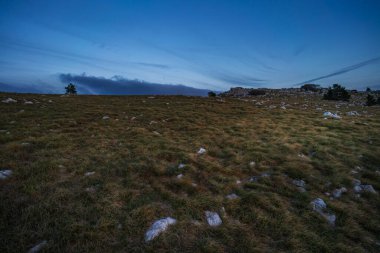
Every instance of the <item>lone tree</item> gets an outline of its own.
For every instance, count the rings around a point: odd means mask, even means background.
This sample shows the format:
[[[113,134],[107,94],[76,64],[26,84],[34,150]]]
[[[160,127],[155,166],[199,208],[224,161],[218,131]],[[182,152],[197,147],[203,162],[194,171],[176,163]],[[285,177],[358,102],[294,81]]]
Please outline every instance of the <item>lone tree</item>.
[[[328,100],[340,100],[347,101],[350,99],[350,95],[344,87],[338,84],[334,84],[333,87],[329,87],[327,93],[325,94],[324,95],[323,99]]]
[[[66,93],[67,94],[73,95],[77,94],[76,88],[74,84],[71,83],[69,84],[65,87]]]

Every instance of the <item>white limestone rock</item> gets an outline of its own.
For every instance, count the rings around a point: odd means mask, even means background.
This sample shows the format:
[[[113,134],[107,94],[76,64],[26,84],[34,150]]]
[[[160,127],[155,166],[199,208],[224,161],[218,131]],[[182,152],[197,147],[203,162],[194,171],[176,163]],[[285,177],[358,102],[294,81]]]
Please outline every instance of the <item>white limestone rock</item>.
[[[4,103],[17,103],[17,100],[11,98],[8,98],[1,101]]]
[[[220,226],[222,223],[222,221],[218,213],[210,211],[205,211],[206,218],[208,223],[210,226],[215,227]]]
[[[340,187],[342,188],[336,189],[332,192],[333,197],[336,198],[340,198],[343,193],[347,192],[347,189],[344,187]]]
[[[296,185],[298,187],[304,188],[306,185],[305,181],[296,179],[294,179],[293,181],[292,179],[292,184]]]
[[[230,200],[236,199],[240,197],[234,193],[230,194],[225,197]]]
[[[0,179],[6,179],[11,176],[13,172],[11,171],[13,170],[0,170]]]
[[[201,155],[202,154],[206,153],[206,149],[202,147],[198,150],[197,154]]]
[[[148,230],[145,235],[145,241],[148,242],[155,238],[156,237],[163,232],[166,231],[169,226],[170,225],[174,224],[178,221],[175,219],[170,217],[166,217],[158,220],[154,222],[150,228]]]
[[[38,252],[47,245],[47,241],[45,240],[43,241],[31,248],[28,252],[29,253],[36,253]]]

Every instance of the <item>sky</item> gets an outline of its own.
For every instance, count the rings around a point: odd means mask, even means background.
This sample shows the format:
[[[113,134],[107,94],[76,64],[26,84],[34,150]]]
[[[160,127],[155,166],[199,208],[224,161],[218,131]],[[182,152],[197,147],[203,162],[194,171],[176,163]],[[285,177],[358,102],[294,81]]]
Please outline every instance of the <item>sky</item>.
[[[337,82],[351,89],[380,88],[380,0],[267,0],[263,1],[235,0],[146,0],[92,1],[72,0],[59,1],[29,0],[0,0],[0,91],[64,93],[64,86],[71,82],[77,86],[79,93],[88,94],[184,94],[190,95],[205,94],[208,90],[225,91],[232,87],[273,88],[298,87],[305,83],[315,83],[326,87]]]

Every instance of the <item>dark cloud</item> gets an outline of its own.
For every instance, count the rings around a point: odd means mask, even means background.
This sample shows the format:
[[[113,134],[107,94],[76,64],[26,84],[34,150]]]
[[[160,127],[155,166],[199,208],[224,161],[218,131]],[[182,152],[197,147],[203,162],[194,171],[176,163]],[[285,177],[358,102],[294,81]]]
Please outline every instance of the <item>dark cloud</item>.
[[[332,73],[322,76],[305,81],[297,84],[295,84],[295,86],[300,85],[307,83],[310,83],[316,81],[334,76],[343,74],[357,69],[371,64],[375,64],[380,62],[380,57],[376,57],[350,66],[346,67]]]
[[[202,89],[198,89],[182,85],[176,85],[152,83],[139,80],[133,80],[124,78],[120,76],[115,76],[111,78],[89,76],[84,73],[83,75],[65,74],[60,74],[59,78],[62,83],[67,83],[71,82],[77,85],[79,93],[87,93],[111,95],[181,95],[206,96],[209,90]]]

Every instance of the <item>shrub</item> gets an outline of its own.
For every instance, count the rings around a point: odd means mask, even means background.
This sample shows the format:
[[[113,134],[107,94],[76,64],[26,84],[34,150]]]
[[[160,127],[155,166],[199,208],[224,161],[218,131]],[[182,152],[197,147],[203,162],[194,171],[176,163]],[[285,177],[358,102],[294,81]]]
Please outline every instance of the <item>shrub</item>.
[[[377,104],[380,105],[380,97],[378,97],[377,100]]]
[[[301,90],[305,91],[309,91],[316,92],[320,90],[320,88],[321,90],[320,85],[314,84],[305,84],[301,86]]]
[[[76,88],[74,84],[71,83],[65,87],[66,93],[67,94],[75,94],[73,95],[77,94]]]
[[[211,91],[209,92],[208,93],[208,97],[216,97],[216,93]]]
[[[249,91],[248,94],[252,96],[263,95],[267,94],[266,93],[266,91],[261,89],[253,89]]]
[[[377,105],[376,104],[377,102],[373,95],[369,94],[368,93],[367,98],[366,105],[369,106]],[[379,101],[379,98],[378,99]]]
[[[347,101],[350,99],[350,95],[344,87],[338,84],[334,84],[333,87],[329,87],[327,93],[323,95],[325,96],[323,98],[326,100],[340,100]]]

